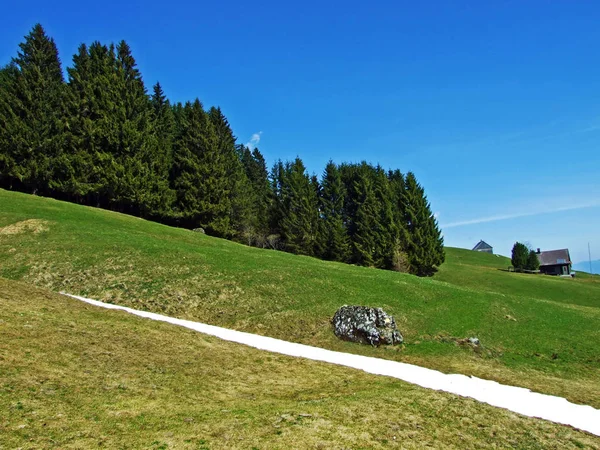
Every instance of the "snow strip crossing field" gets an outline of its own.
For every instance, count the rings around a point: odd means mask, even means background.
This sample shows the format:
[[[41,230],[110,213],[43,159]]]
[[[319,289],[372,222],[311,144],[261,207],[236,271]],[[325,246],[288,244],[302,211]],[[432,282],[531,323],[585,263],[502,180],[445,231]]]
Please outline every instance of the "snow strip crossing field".
[[[600,436],[600,411],[590,406],[573,404],[563,398],[533,392],[525,388],[503,385],[496,382],[458,374],[445,374],[441,372],[409,364],[376,358],[338,352],[209,325],[101,302],[69,294],[65,294],[71,297],[99,307],[122,310],[141,317],[165,322],[184,327],[229,341],[247,345],[259,349],[277,353],[340,365],[362,370],[372,374],[388,376],[427,388],[446,392],[474,399],[494,406],[503,408],[526,416],[545,419],[554,422],[572,426],[578,429]]]

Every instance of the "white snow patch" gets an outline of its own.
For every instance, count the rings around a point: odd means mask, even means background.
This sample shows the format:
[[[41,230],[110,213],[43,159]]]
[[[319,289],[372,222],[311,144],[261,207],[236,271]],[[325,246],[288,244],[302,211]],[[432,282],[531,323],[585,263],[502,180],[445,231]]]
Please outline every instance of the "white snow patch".
[[[563,398],[533,392],[525,388],[503,385],[497,382],[458,374],[445,374],[441,372],[409,364],[376,358],[338,352],[272,338],[171,317],[98,301],[74,295],[63,293],[68,296],[101,307],[125,311],[135,315],[184,327],[229,341],[247,345],[259,349],[277,353],[340,365],[362,370],[368,373],[396,378],[422,387],[446,392],[473,399],[527,416],[572,426],[578,429],[600,436],[600,411],[590,406],[574,404]]]

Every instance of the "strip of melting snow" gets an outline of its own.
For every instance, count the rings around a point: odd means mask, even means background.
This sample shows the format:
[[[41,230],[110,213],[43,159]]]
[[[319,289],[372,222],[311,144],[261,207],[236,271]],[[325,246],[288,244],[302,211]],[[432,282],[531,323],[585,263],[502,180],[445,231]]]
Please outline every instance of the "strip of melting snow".
[[[339,352],[228,329],[191,321],[179,319],[98,301],[82,297],[64,293],[70,297],[104,308],[122,310],[141,317],[165,322],[184,327],[229,341],[247,345],[259,349],[291,356],[330,363],[362,370],[372,374],[388,376],[427,388],[472,398],[478,401],[509,410],[526,416],[545,419],[554,422],[572,426],[578,429],[600,436],[600,411],[590,406],[574,404],[563,398],[533,392],[528,389],[504,385],[493,381],[457,374],[445,374],[441,372],[405,363]]]

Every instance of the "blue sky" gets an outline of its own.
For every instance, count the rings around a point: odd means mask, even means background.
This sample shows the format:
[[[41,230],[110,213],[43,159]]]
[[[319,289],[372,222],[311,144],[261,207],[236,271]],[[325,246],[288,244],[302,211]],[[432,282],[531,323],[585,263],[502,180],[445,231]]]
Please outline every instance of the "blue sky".
[[[183,101],[199,97],[205,105],[221,105],[241,143],[253,138],[269,162],[301,156],[310,171],[320,173],[329,158],[337,162],[366,160],[406,171],[413,170],[425,188],[443,230],[447,246],[471,247],[481,238],[492,244],[498,253],[508,254],[516,239],[544,249],[568,247],[574,261],[587,260],[587,242],[591,243],[593,259],[600,255],[600,60],[597,53],[600,40],[600,2],[588,1],[336,2],[209,2],[147,2],[11,2],[4,6],[0,40],[0,64],[8,61],[31,26],[39,21],[56,41],[65,67],[81,42],[126,40],[131,46],[148,87],[160,80],[170,100]]]

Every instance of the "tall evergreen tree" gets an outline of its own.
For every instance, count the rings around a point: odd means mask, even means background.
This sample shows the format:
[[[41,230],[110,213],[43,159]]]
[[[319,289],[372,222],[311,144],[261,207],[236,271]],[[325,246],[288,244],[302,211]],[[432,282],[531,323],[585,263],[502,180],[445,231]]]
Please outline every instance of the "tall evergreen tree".
[[[400,244],[399,230],[394,215],[394,207],[392,190],[387,175],[381,166],[377,166],[373,172],[374,180],[374,191],[378,207],[378,214],[375,232],[376,239],[375,248],[375,255],[376,267],[390,269],[394,266],[394,258],[396,257]]]
[[[200,102],[196,100],[193,104],[188,101],[185,105],[177,104],[175,114],[178,132],[174,141],[173,156],[173,165],[171,171],[172,185],[176,193],[175,211],[180,220],[182,225],[189,227],[199,226],[200,202],[200,185],[202,181],[199,170],[199,153],[205,144],[198,124],[202,121],[203,110]]]
[[[310,178],[310,186],[314,194],[314,198],[313,203],[316,215],[315,222],[315,238],[313,246],[313,256],[320,258],[324,258],[327,246],[327,237],[328,233],[326,229],[323,216],[322,191],[323,188],[317,176],[314,173]]]
[[[365,163],[362,164],[356,168],[351,196],[355,205],[355,213],[353,217],[354,227],[354,232],[352,236],[353,252],[353,261],[357,264],[367,266],[374,267],[380,264],[378,246],[380,242],[378,238],[380,210],[375,193],[374,180],[370,167]]]
[[[263,246],[264,240],[269,232],[269,215],[271,203],[271,193],[265,159],[257,147],[252,151],[244,145],[239,145],[237,149],[250,185],[252,206],[250,216],[250,223],[254,236],[254,240],[257,240],[256,245]]]
[[[411,268],[411,272],[420,276],[431,276],[444,261],[445,257],[443,245],[443,238],[437,224],[437,221],[431,211],[430,206],[423,189],[412,172],[408,172],[405,179],[406,199],[405,212],[407,228],[410,236],[408,247],[408,251]]]
[[[361,164],[344,164],[339,167],[346,190],[346,199],[344,203],[344,221],[352,243],[352,263],[382,268],[391,268],[393,264],[394,254],[397,242],[397,232],[394,218],[390,184],[385,173],[381,167],[374,167],[363,161]]]
[[[268,229],[269,219],[268,215],[271,201],[267,167],[265,159],[257,147],[252,152],[253,167],[250,175],[248,175],[251,181],[256,197],[255,201],[258,229],[260,233],[267,233]]]
[[[157,82],[153,87],[153,91],[150,99],[151,107],[153,113],[152,126],[152,130],[156,139],[157,150],[155,155],[152,159],[152,167],[153,173],[160,185],[160,201],[153,214],[166,219],[172,216],[171,208],[175,199],[175,194],[170,185],[170,173],[173,162],[173,144],[175,139],[176,125],[173,109],[163,90],[161,85]]]
[[[350,241],[344,220],[344,203],[346,195],[346,190],[341,177],[338,167],[331,159],[326,166],[322,179],[321,202],[322,217],[324,224],[324,235],[325,239],[323,256],[326,259],[343,262],[348,262],[350,255]]]
[[[269,227],[270,235],[281,237],[282,231],[281,225],[286,211],[285,205],[284,186],[286,182],[285,177],[286,172],[285,167],[282,161],[278,160],[274,164],[270,172],[269,179],[271,191],[270,197],[271,197],[269,212]]]
[[[73,58],[73,66],[68,68],[69,78],[68,114],[69,118],[68,148],[71,166],[63,170],[72,174],[63,187],[74,200],[96,206],[109,207],[115,196],[115,188],[118,182],[119,170],[117,159],[120,143],[120,123],[122,119],[118,114],[121,102],[116,69],[116,56],[114,46],[107,46],[95,41],[88,48],[84,43],[79,47],[78,52]]]
[[[282,187],[282,202],[283,212],[280,225],[286,249],[293,253],[314,256],[318,235],[318,200],[316,192],[310,181],[303,163],[299,157],[292,162],[285,165]]]
[[[244,165],[236,148],[236,139],[233,133],[230,124],[219,107],[213,107],[208,111],[208,116],[214,129],[219,153],[225,167],[225,175],[229,197],[230,210],[229,213],[231,228],[235,231],[238,236],[252,228],[253,230],[253,195],[250,182],[244,169]]]
[[[198,99],[193,104],[189,103],[185,105],[182,123],[180,124],[181,132],[175,144],[173,173],[174,185],[177,192],[177,204],[182,216],[183,223],[188,226],[202,226],[211,234],[224,237],[231,236],[233,231],[230,221],[230,201],[227,176],[227,168],[222,154],[218,148],[218,142],[213,125]]]
[[[153,87],[153,92],[151,98],[151,104],[153,112],[153,130],[158,141],[159,153],[165,160],[160,163],[169,169],[172,164],[172,149],[175,136],[175,120],[173,110],[169,101],[165,95],[161,85],[157,82]]]
[[[19,116],[19,105],[17,84],[20,75],[18,67],[13,62],[0,70],[0,187],[8,189],[20,189],[23,185],[22,181],[25,177],[25,170],[22,155],[25,152],[20,149],[24,144],[23,139],[26,135],[25,125],[21,120]]]
[[[394,250],[392,265],[393,270],[404,272],[410,271],[410,265],[407,250],[409,246],[409,234],[407,229],[406,216],[406,188],[403,174],[398,170],[389,170],[388,176],[390,187],[390,191],[394,220],[396,228],[396,244]]]
[[[52,189],[51,185],[54,178],[54,162],[59,157],[64,145],[64,104],[65,86],[58,52],[53,39],[48,37],[40,24],[36,24],[20,45],[20,50],[17,56],[7,68],[3,69],[0,78],[0,121],[3,125],[0,131],[0,152],[3,156],[0,160],[0,182],[5,187],[33,192],[50,193]]]
[[[120,101],[116,110],[119,130],[119,140],[115,157],[117,164],[117,181],[113,203],[117,209],[145,216],[158,215],[167,209],[170,198],[165,196],[168,191],[168,161],[153,130],[153,111],[143,80],[129,46],[125,41],[121,41],[116,48],[116,67],[117,91]]]

